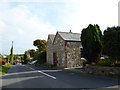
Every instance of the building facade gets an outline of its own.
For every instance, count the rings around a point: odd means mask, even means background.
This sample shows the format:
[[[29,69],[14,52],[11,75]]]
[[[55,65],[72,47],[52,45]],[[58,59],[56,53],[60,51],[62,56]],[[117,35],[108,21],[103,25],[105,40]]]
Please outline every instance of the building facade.
[[[63,68],[72,67],[77,67],[82,66],[82,63],[80,59],[81,55],[81,48],[80,50],[81,44],[80,35],[79,33],[65,32],[57,32],[55,36],[51,45],[50,44],[49,42],[52,40],[47,39],[50,40],[46,42],[48,42],[47,46],[48,50],[47,48],[47,59],[50,59],[46,61],[53,60],[51,61],[55,66],[60,67],[65,67]],[[54,49],[50,50],[49,48],[51,47]],[[49,58],[51,55],[51,59]],[[49,39],[49,36],[48,37]]]
[[[55,35],[51,34],[48,35],[47,44],[47,48],[46,46],[47,50],[47,63],[51,64],[55,64],[53,62],[53,42]]]

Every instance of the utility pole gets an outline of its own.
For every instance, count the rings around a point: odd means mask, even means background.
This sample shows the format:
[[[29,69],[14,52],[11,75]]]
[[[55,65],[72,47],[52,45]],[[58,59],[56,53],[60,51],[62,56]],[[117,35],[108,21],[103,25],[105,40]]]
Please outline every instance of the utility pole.
[[[10,63],[13,64],[14,63],[14,59],[12,58],[14,58],[13,51],[13,40],[12,42],[12,46],[10,52]]]

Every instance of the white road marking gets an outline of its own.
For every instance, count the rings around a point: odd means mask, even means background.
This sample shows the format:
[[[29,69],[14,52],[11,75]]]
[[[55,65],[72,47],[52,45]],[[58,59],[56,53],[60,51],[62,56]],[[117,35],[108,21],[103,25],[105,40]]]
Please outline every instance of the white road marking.
[[[38,71],[38,72],[43,74],[54,79],[56,79],[56,77],[50,75],[41,71]],[[28,67],[32,70],[36,70],[34,69],[30,67]]]
[[[50,75],[41,71],[37,71],[45,75],[54,79],[56,79],[56,77]]]

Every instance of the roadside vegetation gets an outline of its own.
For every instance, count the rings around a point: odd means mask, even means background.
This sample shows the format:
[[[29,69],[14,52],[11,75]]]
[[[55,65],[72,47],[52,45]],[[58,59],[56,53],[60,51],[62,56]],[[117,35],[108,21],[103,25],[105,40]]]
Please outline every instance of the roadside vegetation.
[[[46,40],[42,40],[38,39],[34,41],[33,40],[33,45],[38,48],[36,50],[32,49],[31,49],[27,51],[25,51],[23,58],[24,62],[23,60],[23,64],[32,64],[31,62],[33,61],[37,61],[36,60],[38,61],[34,63],[34,64],[39,65],[46,66],[44,65],[51,66],[47,64],[46,63],[46,44],[47,44]]]
[[[7,74],[8,70],[10,69],[12,65],[9,63],[4,64],[6,65],[1,65],[0,68],[0,75],[4,75]]]
[[[108,58],[104,58],[106,59],[100,59],[97,65],[104,66],[116,67],[120,67],[120,61],[118,61]]]
[[[5,75],[11,67],[13,65],[9,63],[7,63],[7,58],[2,56],[0,53],[0,75]]]
[[[86,59],[88,62],[88,63],[92,63],[93,62],[97,63],[101,54],[102,50],[102,39],[101,41],[102,37],[102,33],[98,25],[94,25],[90,24],[89,25],[88,27],[83,29],[82,31],[81,38],[83,49],[83,54]]]
[[[85,28],[82,30],[81,39],[82,44],[83,48],[83,53],[82,51],[84,58],[88,61],[85,63],[91,64],[105,66],[115,66],[120,67],[120,27],[108,27],[105,31],[104,29],[103,36],[100,29],[98,25],[91,25],[91,24],[86,28]],[[101,56],[105,57],[103,58],[105,59],[100,59]]]

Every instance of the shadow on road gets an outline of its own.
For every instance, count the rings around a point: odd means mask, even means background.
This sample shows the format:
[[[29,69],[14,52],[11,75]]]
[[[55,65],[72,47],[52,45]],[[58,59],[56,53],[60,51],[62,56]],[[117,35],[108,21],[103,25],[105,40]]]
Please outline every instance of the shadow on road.
[[[112,79],[100,77],[84,74],[80,74],[76,73],[63,71],[55,69],[51,69],[53,70],[46,68],[48,69],[44,68],[40,68],[33,66],[31,67],[35,69],[36,70],[30,70],[29,66],[23,69],[23,67],[21,66],[16,66],[20,68],[14,73],[10,71],[10,73],[6,75],[2,76],[3,82],[2,80],[3,84],[3,88],[97,88],[110,87],[117,88],[118,82],[118,80],[114,79]],[[38,70],[43,71],[43,72],[51,75],[56,77],[56,80],[42,74],[38,72]],[[15,69],[14,67],[11,69]]]

